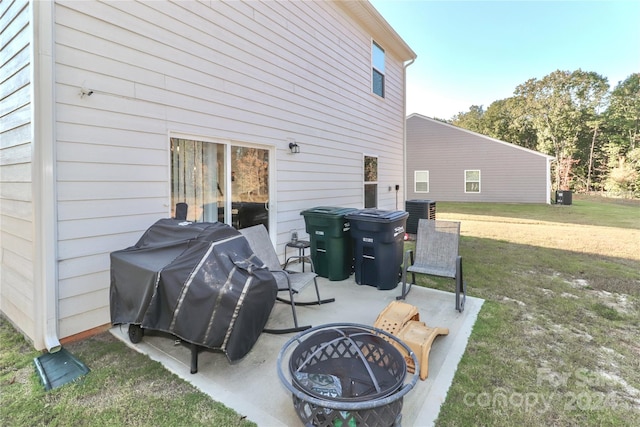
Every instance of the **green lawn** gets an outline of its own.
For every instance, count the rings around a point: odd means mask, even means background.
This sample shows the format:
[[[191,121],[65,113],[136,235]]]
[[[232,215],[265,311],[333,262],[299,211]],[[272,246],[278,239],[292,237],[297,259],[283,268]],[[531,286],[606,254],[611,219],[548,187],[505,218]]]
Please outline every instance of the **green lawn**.
[[[573,206],[538,205],[437,203],[437,218],[462,221],[461,251],[469,294],[485,300],[436,425],[442,426],[640,426],[640,208],[638,203],[584,197],[574,196]],[[0,318],[0,424],[10,426],[240,426],[254,425],[147,358],[105,333],[65,347],[90,367],[92,373],[79,381],[45,393],[34,370],[32,359],[39,355],[6,320]],[[452,291],[452,280],[421,278],[421,285]]]
[[[437,426],[626,426],[640,425],[640,223],[640,204],[576,197],[572,206],[437,203],[438,219],[459,219],[462,223],[461,252],[470,295],[486,299],[437,422]],[[451,281],[426,279],[423,284],[446,290],[452,289]]]
[[[211,400],[209,396],[199,391],[195,387],[166,370],[162,365],[131,349],[107,332],[64,347],[89,366],[91,372],[79,380],[50,391],[45,392],[33,365],[33,358],[40,355],[13,328],[4,318],[0,318],[0,426],[119,426],[255,426],[227,407]]]

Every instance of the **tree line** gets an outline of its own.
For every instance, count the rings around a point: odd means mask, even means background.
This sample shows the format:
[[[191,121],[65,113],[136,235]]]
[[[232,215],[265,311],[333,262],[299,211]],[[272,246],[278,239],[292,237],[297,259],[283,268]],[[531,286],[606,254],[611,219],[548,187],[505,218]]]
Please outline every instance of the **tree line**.
[[[474,104],[467,112],[461,112],[445,122],[504,141],[512,143],[553,156],[552,173],[554,189],[571,190],[579,192],[600,191],[616,197],[640,197],[640,73],[634,73],[611,89],[607,78],[593,72],[579,70],[573,72],[557,70],[540,79],[533,78],[518,86],[511,97],[495,101],[486,108]]]

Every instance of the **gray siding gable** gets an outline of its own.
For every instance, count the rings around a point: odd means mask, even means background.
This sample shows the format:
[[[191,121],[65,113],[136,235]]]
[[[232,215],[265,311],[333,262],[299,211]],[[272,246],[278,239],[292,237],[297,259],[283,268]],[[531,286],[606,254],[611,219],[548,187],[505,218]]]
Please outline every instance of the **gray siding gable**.
[[[519,202],[530,203],[548,203],[550,199],[550,187],[549,164],[553,157],[519,146],[470,131],[417,114],[412,114],[407,119],[407,199],[427,199],[437,201]],[[480,170],[481,176],[480,193],[465,193],[464,170]],[[429,193],[415,192],[414,175],[415,170],[429,170]]]
[[[465,133],[485,140],[489,142],[500,144],[510,149],[521,150],[529,153],[533,155],[538,156],[552,160],[555,158],[552,156],[511,143],[500,140],[469,130],[458,127],[454,125],[414,113],[408,116],[408,120],[413,117],[432,122],[433,124],[442,126],[452,130],[450,132],[456,132]],[[460,137],[463,138],[462,134]]]

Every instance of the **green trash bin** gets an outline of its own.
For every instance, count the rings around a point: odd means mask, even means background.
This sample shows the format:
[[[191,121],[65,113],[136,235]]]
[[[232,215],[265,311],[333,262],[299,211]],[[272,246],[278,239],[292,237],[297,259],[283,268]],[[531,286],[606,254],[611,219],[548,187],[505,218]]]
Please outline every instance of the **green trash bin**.
[[[349,213],[355,211],[355,208],[330,207],[322,206],[305,210],[300,213],[305,218],[306,231],[310,237],[310,252],[315,271],[319,276],[327,278],[332,281],[340,281],[348,278],[351,274],[353,258],[349,221],[344,217]]]

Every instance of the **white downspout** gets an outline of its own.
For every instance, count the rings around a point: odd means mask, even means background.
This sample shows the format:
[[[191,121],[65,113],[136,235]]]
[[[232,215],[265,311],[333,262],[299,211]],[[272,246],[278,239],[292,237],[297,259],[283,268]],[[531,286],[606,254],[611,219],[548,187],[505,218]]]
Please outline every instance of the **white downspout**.
[[[32,17],[31,77],[32,139],[32,184],[33,204],[34,284],[36,331],[43,331],[36,334],[50,353],[58,351],[62,348],[58,338],[58,276],[57,211],[56,205],[57,197],[55,110],[54,7],[54,1],[32,1],[30,3]],[[36,346],[40,347],[41,343],[36,342]]]
[[[407,76],[406,69],[415,62],[416,58],[412,58],[409,62],[403,65],[403,132],[403,167],[402,190],[402,195],[403,193],[402,201],[406,200],[407,183],[406,174],[407,168],[406,164],[407,160],[406,127],[406,122],[407,116],[406,112],[407,108],[407,89],[406,91],[407,83]],[[402,210],[404,210],[404,202]]]
[[[547,160],[547,204],[550,205],[551,203],[555,203],[555,198],[553,194],[552,182],[551,177],[551,165],[555,160],[555,158],[551,157]]]

